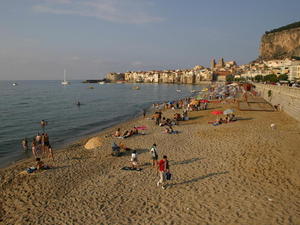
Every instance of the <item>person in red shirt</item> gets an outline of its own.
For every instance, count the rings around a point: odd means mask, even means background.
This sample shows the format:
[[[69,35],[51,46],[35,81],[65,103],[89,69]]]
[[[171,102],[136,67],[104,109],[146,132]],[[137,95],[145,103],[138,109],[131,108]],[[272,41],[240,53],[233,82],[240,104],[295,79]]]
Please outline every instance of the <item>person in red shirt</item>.
[[[158,182],[157,181],[157,186],[162,185],[162,189],[166,189],[166,173],[169,172],[169,164],[166,154],[165,156],[164,154],[163,159],[160,160],[157,165],[158,165],[158,170],[160,178]]]

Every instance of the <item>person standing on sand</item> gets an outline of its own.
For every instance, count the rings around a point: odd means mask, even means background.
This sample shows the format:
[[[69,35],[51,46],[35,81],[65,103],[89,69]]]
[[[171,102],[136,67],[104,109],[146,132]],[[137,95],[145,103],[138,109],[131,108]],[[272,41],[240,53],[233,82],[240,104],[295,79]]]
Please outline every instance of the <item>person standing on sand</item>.
[[[151,148],[150,151],[152,163],[152,166],[155,167],[157,165],[158,155],[156,146],[158,146],[154,143]]]
[[[138,161],[137,154],[136,150],[134,150],[131,156],[131,161],[133,170],[134,169],[138,169]]]
[[[143,118],[147,117],[146,116],[146,110],[145,109],[141,110],[143,111]]]
[[[54,162],[53,150],[51,145],[49,143],[48,148],[48,157],[52,159]]]
[[[37,158],[37,145],[36,140],[34,137],[31,144],[32,146],[32,153],[35,158]]]
[[[160,178],[158,182],[157,181],[157,186],[162,185],[162,189],[166,189],[166,173],[169,172],[170,172],[169,169],[169,164],[166,154],[165,156],[164,154],[163,159],[162,159],[158,162],[158,166],[157,167],[159,174]]]

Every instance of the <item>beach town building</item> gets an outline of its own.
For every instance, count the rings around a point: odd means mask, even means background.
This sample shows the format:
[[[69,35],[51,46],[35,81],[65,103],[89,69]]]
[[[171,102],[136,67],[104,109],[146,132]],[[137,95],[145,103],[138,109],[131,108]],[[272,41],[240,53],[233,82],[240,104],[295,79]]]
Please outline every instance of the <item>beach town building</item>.
[[[291,66],[290,65],[290,70],[288,76],[290,81],[300,81],[300,62],[293,62]]]
[[[150,83],[175,83],[192,84],[196,84],[205,81],[210,81],[212,78],[212,71],[208,68],[206,68],[200,65],[198,65],[191,69],[166,70],[156,71],[155,70],[149,71],[129,71],[124,74],[124,80],[127,82],[137,83],[141,82]],[[118,75],[114,73],[110,73],[105,77],[108,79],[112,78],[112,81],[119,79]]]

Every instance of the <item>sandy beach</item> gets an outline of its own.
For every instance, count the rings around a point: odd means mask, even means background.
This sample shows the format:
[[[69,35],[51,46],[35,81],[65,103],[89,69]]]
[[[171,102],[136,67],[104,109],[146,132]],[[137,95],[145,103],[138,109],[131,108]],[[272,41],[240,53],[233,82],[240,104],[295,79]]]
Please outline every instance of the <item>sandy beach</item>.
[[[0,224],[7,224],[206,224],[259,224],[263,225],[274,224],[300,224],[300,147],[300,123],[282,112],[269,112],[239,111],[236,104],[217,104],[209,104],[209,109],[205,111],[195,111],[189,113],[190,120],[181,122],[174,128],[179,134],[163,134],[163,127],[155,126],[153,120],[139,118],[111,128],[96,135],[103,139],[103,146],[92,150],[86,150],[83,146],[88,139],[81,140],[60,151],[55,151],[55,162],[46,159],[42,161],[54,167],[52,169],[26,175],[18,174],[23,170],[36,164],[33,159],[22,161],[0,170]],[[153,143],[157,144],[159,156],[167,155],[170,161],[170,167],[173,177],[166,190],[156,186],[158,176],[156,170],[151,167],[149,150]],[[111,144],[114,140],[118,144],[123,143],[128,147],[137,151],[142,171],[130,171],[120,170],[125,166],[130,166],[130,152],[126,152],[120,157],[111,157]],[[216,119],[210,112],[214,109],[222,109],[234,108],[239,121],[215,126],[207,123]],[[120,127],[122,131],[133,126],[147,126],[146,134],[133,136],[123,140],[113,137],[105,137]],[[162,112],[167,117],[172,117],[172,109]],[[271,123],[276,124],[276,129],[269,128]]]

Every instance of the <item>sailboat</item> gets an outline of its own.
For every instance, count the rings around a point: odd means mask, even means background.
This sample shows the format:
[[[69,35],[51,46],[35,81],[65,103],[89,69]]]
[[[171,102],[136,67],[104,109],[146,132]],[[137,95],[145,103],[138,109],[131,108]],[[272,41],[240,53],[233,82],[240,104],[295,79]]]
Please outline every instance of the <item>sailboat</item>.
[[[70,83],[70,82],[66,80],[66,71],[64,68],[64,80],[60,83],[63,85],[69,85]]]

